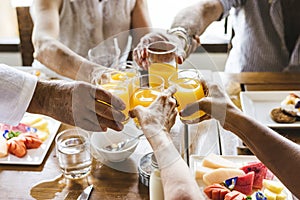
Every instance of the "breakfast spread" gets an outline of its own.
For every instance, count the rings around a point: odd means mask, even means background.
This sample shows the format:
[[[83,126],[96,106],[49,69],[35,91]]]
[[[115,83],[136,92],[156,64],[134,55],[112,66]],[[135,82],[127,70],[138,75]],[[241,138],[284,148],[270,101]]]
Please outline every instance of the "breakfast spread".
[[[272,119],[276,122],[279,123],[293,123],[300,119],[300,98],[297,94],[293,93],[291,93],[287,96],[286,96],[284,100],[280,103],[280,107],[272,109],[270,114]]]
[[[14,155],[20,158],[24,157],[27,153],[27,149],[32,149],[39,148],[41,145],[49,136],[48,123],[46,120],[39,116],[33,116],[35,117],[29,116],[31,117],[24,117],[22,121],[16,126],[6,125],[8,124],[0,124],[0,131],[2,134],[0,137],[0,157],[4,157],[10,154]]]
[[[287,200],[287,194],[282,183],[280,183],[269,169],[262,163],[258,160],[252,161],[245,163],[236,163],[226,159],[219,155],[211,154],[203,158],[201,165],[195,167],[195,177],[200,187],[203,186],[203,192],[208,199],[217,200],[231,200],[235,199],[248,200],[270,200],[268,199]]]

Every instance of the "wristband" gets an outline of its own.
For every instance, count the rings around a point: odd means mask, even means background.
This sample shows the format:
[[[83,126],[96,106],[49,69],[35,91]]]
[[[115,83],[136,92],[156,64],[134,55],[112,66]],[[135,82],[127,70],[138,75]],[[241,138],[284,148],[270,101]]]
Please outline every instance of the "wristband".
[[[192,38],[188,33],[186,29],[182,27],[174,27],[176,28],[172,28],[167,31],[167,33],[175,35],[180,38],[181,38],[185,41],[184,50],[186,54],[188,54],[192,45]]]

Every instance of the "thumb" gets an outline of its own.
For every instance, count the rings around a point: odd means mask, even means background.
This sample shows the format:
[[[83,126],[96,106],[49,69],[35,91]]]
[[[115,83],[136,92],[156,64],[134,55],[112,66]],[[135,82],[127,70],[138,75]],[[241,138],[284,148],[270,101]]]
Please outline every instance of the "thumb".
[[[139,118],[141,113],[143,112],[143,108],[140,106],[136,106],[135,108],[129,111],[129,115],[131,118],[135,118],[135,117]]]

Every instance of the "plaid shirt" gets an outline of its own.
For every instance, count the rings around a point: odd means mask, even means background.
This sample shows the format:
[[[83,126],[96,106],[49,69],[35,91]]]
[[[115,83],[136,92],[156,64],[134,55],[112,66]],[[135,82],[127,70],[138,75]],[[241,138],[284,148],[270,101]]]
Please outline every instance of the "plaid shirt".
[[[231,8],[233,8],[233,15],[232,13],[233,22],[232,22],[235,35],[232,41],[233,48],[230,52],[226,65],[225,71],[230,72],[253,71],[269,72],[294,71],[300,71],[300,38],[298,32],[298,38],[292,51],[290,53],[287,47],[285,39],[285,27],[281,3],[280,0],[220,0],[223,6],[224,10],[223,16],[227,16]],[[300,6],[295,6],[294,9],[300,10]]]

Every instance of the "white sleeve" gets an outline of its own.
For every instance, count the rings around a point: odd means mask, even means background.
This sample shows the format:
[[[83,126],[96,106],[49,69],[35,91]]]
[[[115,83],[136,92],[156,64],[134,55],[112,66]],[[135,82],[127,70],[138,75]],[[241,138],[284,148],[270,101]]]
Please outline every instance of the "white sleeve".
[[[12,125],[17,125],[22,118],[28,107],[34,93],[37,82],[37,77],[28,73],[23,72],[12,67],[0,63],[0,122]]]

